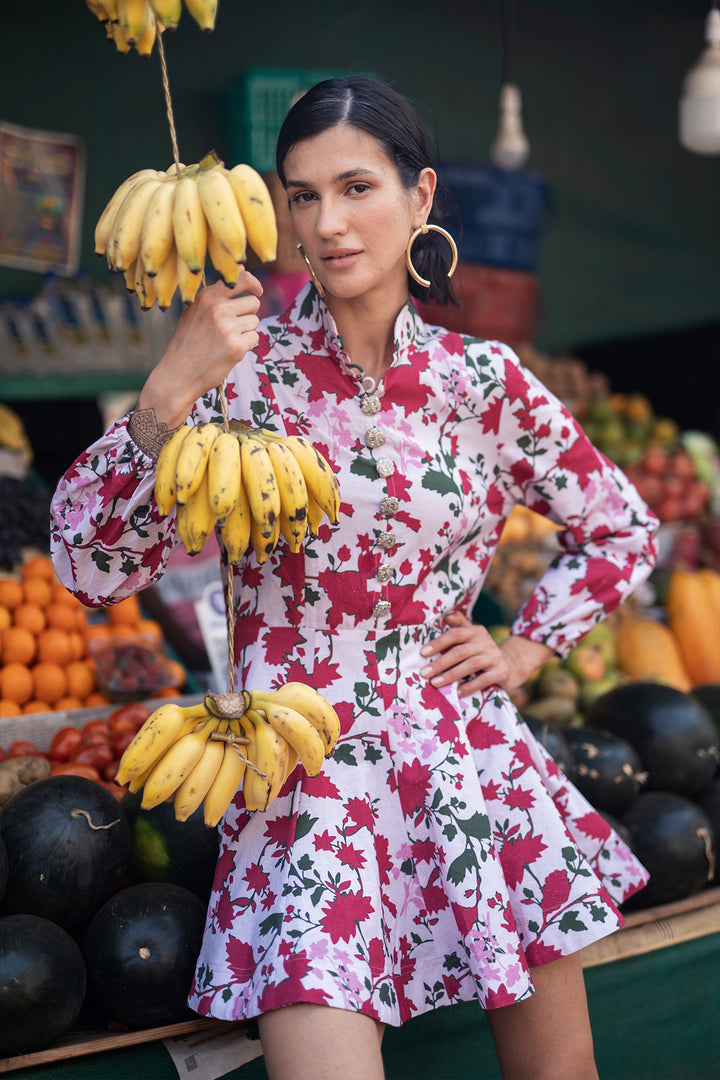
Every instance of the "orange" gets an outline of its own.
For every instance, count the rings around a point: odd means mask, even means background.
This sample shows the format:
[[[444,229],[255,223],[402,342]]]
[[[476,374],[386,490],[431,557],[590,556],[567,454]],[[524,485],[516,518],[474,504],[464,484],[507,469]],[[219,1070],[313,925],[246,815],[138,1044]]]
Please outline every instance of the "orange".
[[[84,633],[87,641],[95,638],[104,638],[109,636],[111,632],[111,629],[107,623],[90,623],[86,625]]]
[[[137,596],[132,595],[107,608],[107,615],[110,622],[113,626],[129,626],[134,628],[141,617],[140,606]]]
[[[163,633],[161,625],[157,622],[153,620],[143,618],[138,621],[134,629],[138,633],[147,633],[158,639],[162,639]]]
[[[53,707],[55,711],[66,710],[71,710],[78,709],[83,707],[83,702],[79,699],[70,695],[65,695],[59,698],[58,698]]]
[[[84,701],[95,689],[95,675],[93,667],[87,662],[83,660],[73,660],[65,668],[65,673],[67,684],[67,693]]]
[[[47,702],[36,699],[31,699],[22,706],[22,714],[29,714],[50,712],[53,711],[51,705]]]
[[[69,633],[63,630],[53,627],[48,627],[37,636],[37,661],[49,661],[62,666],[68,664],[73,658],[73,648]]]
[[[74,617],[74,628],[83,632],[88,623],[88,617],[86,609],[81,607],[73,609]]]
[[[0,604],[11,611],[23,601],[24,597],[22,584],[17,579],[10,577],[2,577],[0,580]]]
[[[62,603],[71,607],[82,607],[81,601],[70,592],[65,587],[60,581],[53,581],[51,585],[51,589],[53,601],[57,603]]]
[[[78,630],[73,630],[66,633],[71,647],[71,659],[76,660],[83,658],[85,655],[85,642],[82,634]]]
[[[16,626],[24,627],[32,632],[33,634],[37,635],[46,627],[46,619],[43,610],[38,605],[27,602],[22,602],[13,609],[13,621]]]
[[[0,605],[0,632],[1,632],[12,624],[12,616],[10,611],[4,606]]]
[[[4,718],[16,716],[21,714],[21,709],[19,705],[14,702],[8,700],[0,699],[0,718]]]
[[[23,582],[24,601],[36,604],[41,608],[46,608],[50,602],[52,597],[52,590],[49,582],[39,577],[37,578],[29,578]]]
[[[74,608],[66,604],[51,601],[45,609],[45,616],[48,626],[66,631],[68,631],[76,629],[76,612]]]
[[[100,691],[95,690],[84,700],[84,706],[94,708],[110,704],[110,698]]]
[[[0,668],[0,697],[20,705],[28,701],[33,695],[33,678],[30,668],[23,664],[11,661]]]
[[[0,633],[0,646],[4,663],[16,662],[27,665],[31,663],[35,657],[37,646],[35,637],[27,628],[20,626],[11,626]]]
[[[52,705],[59,698],[65,695],[68,691],[67,680],[64,669],[60,665],[48,662],[38,662],[31,670],[33,689],[36,697],[48,702]]]
[[[53,581],[55,577],[53,565],[49,555],[38,555],[27,560],[21,567],[21,578],[24,580],[31,578],[39,578],[49,582]]]
[[[185,684],[186,678],[186,674],[183,665],[178,661],[172,659],[166,660],[166,665],[169,670],[171,677],[175,677],[177,681],[177,687],[181,687]]]

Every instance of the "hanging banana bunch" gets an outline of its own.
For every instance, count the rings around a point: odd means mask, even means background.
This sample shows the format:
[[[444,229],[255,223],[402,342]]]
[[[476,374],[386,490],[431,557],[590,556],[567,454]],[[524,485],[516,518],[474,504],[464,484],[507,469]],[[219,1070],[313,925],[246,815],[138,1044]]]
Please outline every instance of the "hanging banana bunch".
[[[339,521],[340,494],[338,481],[325,457],[304,436],[286,436],[233,421],[227,431],[218,423],[181,426],[164,444],[157,461],[154,491],[158,509],[164,516],[177,506],[177,532],[190,555],[198,554],[217,527],[231,565],[238,565],[251,545],[259,562],[264,563],[282,535],[292,553],[298,553],[308,532],[315,537],[324,515],[333,525]]]
[[[274,261],[277,251],[277,223],[270,193],[261,175],[245,163],[228,170],[212,151],[196,165],[173,164],[165,171],[142,169],[133,174],[118,187],[100,216],[95,229],[95,252],[106,257],[110,271],[124,274],[127,290],[137,293],[143,311],[157,303],[162,310],[168,309],[178,288],[184,304],[192,303],[201,284],[207,256],[227,286],[235,285],[250,246],[264,263]]]
[[[180,20],[183,8],[183,0],[86,0],[87,6],[104,26],[107,39],[113,41],[118,52],[125,55],[134,47],[141,56],[150,56],[158,33],[175,30]],[[184,0],[184,4],[190,14],[203,31],[208,32],[214,30],[218,0]]]
[[[184,821],[202,805],[206,825],[217,826],[242,784],[247,810],[266,810],[299,762],[310,777],[318,775],[325,759],[332,753],[340,734],[340,720],[331,704],[313,688],[300,682],[289,682],[274,691],[218,694],[208,693],[201,704],[183,707],[173,703],[164,703],[149,716],[122,756],[115,781],[135,792],[142,790],[142,807],[147,810],[165,801],[172,801],[177,820]]]

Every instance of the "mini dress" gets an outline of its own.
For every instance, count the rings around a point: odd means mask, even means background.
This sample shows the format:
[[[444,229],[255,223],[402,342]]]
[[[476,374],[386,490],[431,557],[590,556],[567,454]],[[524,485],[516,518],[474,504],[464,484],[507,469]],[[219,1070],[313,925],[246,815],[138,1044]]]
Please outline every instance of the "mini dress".
[[[609,935],[623,923],[617,906],[645,884],[648,875],[607,822],[560,772],[500,687],[460,699],[457,684],[436,688],[420,675],[423,645],[442,631],[448,611],[471,613],[507,517],[519,503],[560,523],[557,553],[517,617],[511,631],[548,645],[561,657],[647,578],[655,562],[657,520],[621,471],[591,445],[570,412],[501,343],[482,341],[426,324],[410,302],[396,318],[393,362],[377,388],[352,365],[330,313],[312,285],[307,285],[285,313],[262,321],[258,347],[233,369],[225,384],[228,416],[283,433],[306,435],[338,473],[342,502],[338,526],[327,523],[293,555],[282,541],[262,566],[250,551],[234,574],[236,687],[271,689],[289,680],[306,681],[324,694],[339,714],[343,731],[334,752],[314,779],[298,765],[266,812],[247,812],[241,789],[220,825],[221,848],[190,1004],[201,1015],[245,1020],[289,1003],[312,1002],[360,1012],[394,1026],[433,1008],[471,999],[490,1009],[523,1000],[533,993],[532,969]],[[128,437],[126,415],[74,463],[59,483],[52,505],[52,543],[56,570],[66,586],[88,604],[110,604],[157,581],[177,540],[174,516],[160,517],[152,495],[154,464]],[[222,419],[216,389],[195,403],[190,423]]]

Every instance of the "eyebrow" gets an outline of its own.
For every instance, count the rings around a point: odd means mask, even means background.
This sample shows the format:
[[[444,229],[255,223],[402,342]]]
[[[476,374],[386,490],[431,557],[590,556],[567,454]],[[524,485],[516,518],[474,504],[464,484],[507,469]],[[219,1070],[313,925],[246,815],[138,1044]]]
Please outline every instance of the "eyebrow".
[[[336,175],[332,178],[332,182],[336,183],[348,180],[361,175],[366,176],[372,176],[376,175],[372,169],[361,167],[357,167]],[[308,181],[290,179],[286,178],[286,187],[313,187],[312,183]]]

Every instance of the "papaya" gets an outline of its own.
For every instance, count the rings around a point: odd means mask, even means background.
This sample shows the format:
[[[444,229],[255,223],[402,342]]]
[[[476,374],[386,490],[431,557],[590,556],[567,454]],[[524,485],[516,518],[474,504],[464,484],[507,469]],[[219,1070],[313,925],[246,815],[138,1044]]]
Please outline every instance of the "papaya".
[[[703,567],[696,572],[698,576],[703,583],[707,591],[708,601],[712,609],[719,624],[720,624],[720,572],[710,567]]]
[[[688,692],[692,688],[693,682],[683,660],[677,639],[669,627],[655,619],[643,616],[632,616],[623,619],[617,624],[615,641],[619,668],[633,679],[662,682],[684,692]]]
[[[680,653],[693,685],[699,685],[720,682],[720,624],[706,582],[698,571],[677,568],[670,574],[665,601],[668,625],[678,642]]]

